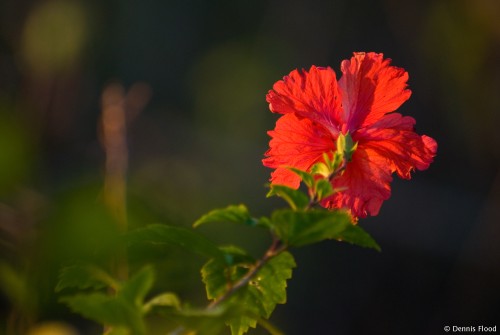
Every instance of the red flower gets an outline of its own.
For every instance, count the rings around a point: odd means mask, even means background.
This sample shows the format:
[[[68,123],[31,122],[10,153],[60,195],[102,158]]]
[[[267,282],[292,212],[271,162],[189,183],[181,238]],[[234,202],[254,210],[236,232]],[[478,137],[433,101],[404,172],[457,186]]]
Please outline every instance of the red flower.
[[[265,166],[276,169],[271,174],[271,183],[298,188],[301,178],[287,168],[292,167],[308,171],[313,164],[323,160],[323,153],[329,153],[336,150],[335,143],[339,134],[349,132],[358,146],[344,172],[332,181],[334,188],[347,187],[323,201],[322,205],[328,208],[348,208],[356,218],[378,214],[383,201],[390,197],[392,173],[396,172],[401,178],[410,179],[412,169],[424,170],[428,168],[436,153],[437,145],[435,140],[425,135],[421,136],[414,132],[415,119],[393,112],[410,97],[411,92],[407,87],[408,74],[404,69],[390,66],[391,59],[383,59],[383,54],[371,53],[355,53],[352,58],[341,63],[342,77],[337,81],[335,73],[330,67],[325,68],[312,66],[309,71],[293,71],[275,84],[266,96],[271,112],[284,114],[277,120],[275,130],[267,132],[271,136],[270,147],[263,162]]]

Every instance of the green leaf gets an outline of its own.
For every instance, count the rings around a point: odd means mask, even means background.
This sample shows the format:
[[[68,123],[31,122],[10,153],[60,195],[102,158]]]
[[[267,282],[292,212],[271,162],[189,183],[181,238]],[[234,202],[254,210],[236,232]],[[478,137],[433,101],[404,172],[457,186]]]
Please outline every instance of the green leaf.
[[[332,171],[335,171],[341,166],[344,156],[343,152],[335,152],[333,158],[333,159],[331,162],[331,167]]]
[[[185,334],[208,335],[221,334],[226,326],[226,320],[232,316],[241,313],[241,308],[232,308],[230,309],[222,306],[218,306],[214,308],[196,309],[185,307],[180,310],[174,312],[168,316],[171,319],[182,325],[183,330],[181,333],[179,328],[168,334]]]
[[[268,319],[275,308],[276,304],[282,304],[286,302],[286,280],[290,279],[292,274],[292,268],[296,266],[293,258],[291,254],[287,252],[283,252],[268,261],[255,275],[246,286],[235,292],[225,303],[230,308],[244,307],[245,309],[243,314],[233,316],[226,321],[230,327],[233,335],[240,335],[246,333],[250,327],[255,328],[258,320],[263,317]],[[249,264],[248,259],[243,259],[238,263],[232,266],[227,266],[223,262],[214,259],[208,262],[202,269],[202,275],[207,291],[207,296],[211,299],[216,299],[225,293],[227,289],[243,278],[254,265],[255,262]]]
[[[293,210],[304,209],[308,206],[309,202],[309,197],[305,194],[299,190],[294,189],[284,185],[271,185],[271,189],[267,195],[267,197],[273,196],[275,195],[280,197],[287,201],[290,206]]]
[[[180,310],[181,306],[178,296],[174,293],[169,292],[165,292],[152,298],[143,305],[143,313],[145,314],[156,311],[163,310],[169,310],[173,309],[176,310]]]
[[[241,335],[246,333],[249,329],[250,328],[256,328],[258,317],[250,317],[245,315],[241,315],[243,316],[236,317],[227,322],[227,323],[230,327],[232,335]]]
[[[323,156],[323,161],[327,168],[329,172],[330,173],[326,176],[324,177],[328,177],[334,170],[333,169],[333,158],[335,154],[335,152],[329,152],[331,153],[325,152],[324,152],[322,156]],[[330,157],[331,156],[333,157]]]
[[[237,300],[246,295],[257,299],[255,303],[262,317],[269,318],[275,308],[276,304],[282,304],[286,303],[286,289],[287,285],[286,281],[292,277],[292,270],[296,265],[294,258],[290,253],[285,251],[270,260],[259,270],[254,278],[250,282],[248,286],[239,293],[240,297]]]
[[[320,162],[318,162],[311,167],[310,172],[313,175],[320,175],[325,178],[328,178],[331,173],[333,172],[326,163]],[[328,159],[328,155],[324,154],[324,159]]]
[[[66,288],[72,288],[86,289],[91,288],[98,289],[106,287],[110,287],[116,290],[120,286],[118,282],[111,277],[107,272],[95,266],[89,264],[85,265],[74,265],[63,268],[60,272],[58,284],[55,289],[58,292]]]
[[[353,140],[349,132],[346,135],[345,155],[347,161],[350,161],[352,157],[352,155],[355,151],[357,148],[358,143],[357,142],[353,142]]]
[[[230,300],[230,304],[239,304],[246,307],[247,310],[246,315],[235,317],[228,321],[233,335],[241,335],[247,332],[250,327],[254,328],[259,319],[264,318],[269,318],[277,305],[286,303],[286,289],[287,285],[286,281],[292,277],[292,270],[296,265],[292,255],[288,252],[284,252],[273,258],[259,270],[254,278],[250,281],[248,285],[235,294]]]
[[[197,227],[201,225],[206,223],[223,222],[238,223],[247,225],[254,226],[258,224],[257,220],[251,217],[245,205],[241,204],[239,205],[231,205],[225,208],[219,209],[215,209],[204,215],[193,224],[193,227]]]
[[[273,229],[273,224],[269,218],[267,217],[260,217],[259,220],[259,225],[268,229]]]
[[[315,181],[314,176],[310,173],[296,168],[290,167],[289,168],[290,170],[299,176],[304,183],[308,188],[313,188]]]
[[[154,279],[155,275],[152,266],[146,266],[124,283],[121,290],[118,292],[119,296],[123,298],[135,306],[142,308],[143,301],[146,295],[152,287],[154,283]]]
[[[345,135],[341,133],[338,137],[336,142],[337,148],[337,152],[342,154],[344,157],[346,161],[350,161],[352,157],[353,154],[357,148],[357,142],[355,143],[352,138],[349,132],[348,131]]]
[[[239,247],[233,245],[224,246],[219,247],[224,254],[224,259],[227,266],[231,266],[241,264],[250,264],[255,262],[255,260],[252,256],[248,255],[246,251]]]
[[[230,278],[230,274],[226,273],[227,265],[226,263],[215,259],[211,259],[202,267],[201,272],[203,283],[204,281],[207,297],[210,299],[215,299],[223,294],[226,290],[228,285],[232,284],[234,280]]]
[[[125,328],[131,331],[131,333],[140,335],[146,333],[145,326],[143,319],[143,302],[144,298],[151,288],[154,280],[154,274],[152,266],[146,266],[133,276],[121,286],[114,297],[103,293],[98,293],[80,294],[61,298],[60,301],[65,303],[74,311],[90,319],[112,327]],[[119,333],[125,331],[124,329],[118,330],[115,331]]]
[[[73,311],[78,313],[89,319],[96,321],[102,324],[117,327],[125,327],[132,330],[133,334],[145,334],[145,327],[141,315],[134,306],[124,299],[117,297],[113,297],[100,293],[92,293],[90,294],[81,294],[73,296],[60,298],[60,300],[68,305]]]
[[[202,256],[211,258],[216,257],[223,257],[222,253],[216,245],[202,235],[189,229],[182,227],[177,227],[159,224],[149,225],[149,226],[131,231],[127,233],[126,238],[129,244],[140,243],[166,244],[178,246]]]
[[[249,255],[243,250],[234,246],[221,248],[224,252],[224,259],[213,259],[207,262],[201,269],[202,279],[206,287],[207,297],[210,299],[215,299],[223,294],[227,288],[241,278],[255,262],[255,259]]]
[[[346,138],[344,134],[342,133],[340,133],[336,141],[336,148],[337,152],[342,153],[344,153],[346,148]]]
[[[277,236],[286,244],[290,246],[301,246],[318,242],[327,239],[338,238],[342,231],[352,224],[350,215],[343,211],[330,211],[322,209],[313,209],[313,210],[297,212],[286,210],[278,210],[273,213],[271,219],[275,226]]]
[[[326,239],[334,239],[351,243],[360,246],[380,250],[380,248],[370,235],[360,227],[352,223],[350,215],[346,211],[339,210],[313,209],[315,210],[304,211],[278,210],[273,213],[271,219],[273,221],[276,235],[287,245],[297,247],[319,242]]]
[[[330,181],[327,179],[319,179],[316,184],[315,191],[316,196],[318,201],[320,201],[326,198],[335,192],[332,186]]]
[[[360,226],[356,225],[350,225],[342,232],[341,236],[337,237],[338,240],[347,242],[359,246],[368,248],[372,248],[378,251],[381,251],[381,249],[377,242],[364,230]]]

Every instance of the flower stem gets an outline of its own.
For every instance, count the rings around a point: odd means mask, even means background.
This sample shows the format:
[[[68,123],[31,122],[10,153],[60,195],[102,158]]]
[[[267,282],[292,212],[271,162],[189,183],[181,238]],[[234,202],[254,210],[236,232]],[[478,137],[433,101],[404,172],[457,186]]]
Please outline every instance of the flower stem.
[[[214,300],[208,305],[207,309],[212,309],[219,305],[225,301],[240,289],[248,284],[261,268],[270,260],[274,257],[278,256],[281,252],[286,251],[287,245],[283,244],[280,240],[274,237],[271,245],[265,253],[250,269],[242,278],[233,285],[222,295],[218,298]]]
[[[287,249],[288,246],[285,244],[275,236],[273,236],[273,241],[271,245],[260,259],[256,261],[247,273],[238,281],[233,285],[222,295],[216,299],[211,302],[206,308],[208,311],[215,308],[227,300],[240,289],[246,286],[264,265],[273,258],[277,256]],[[175,329],[168,334],[171,335],[179,335],[183,334],[187,330],[182,326],[180,326]]]

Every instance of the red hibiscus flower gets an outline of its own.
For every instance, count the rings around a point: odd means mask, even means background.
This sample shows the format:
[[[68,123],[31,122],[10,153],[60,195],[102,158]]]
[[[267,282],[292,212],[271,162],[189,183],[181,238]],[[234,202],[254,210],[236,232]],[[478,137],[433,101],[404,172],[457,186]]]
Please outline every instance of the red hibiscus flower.
[[[411,96],[411,92],[407,87],[408,74],[405,70],[390,65],[391,59],[383,59],[383,54],[371,53],[355,53],[352,58],[341,63],[342,77],[337,81],[335,73],[330,67],[325,68],[312,66],[309,71],[293,71],[275,84],[266,96],[271,112],[283,114],[277,121],[275,129],[267,133],[271,136],[270,147],[263,162],[265,166],[275,169],[271,175],[271,183],[298,188],[301,179],[289,167],[308,171],[312,165],[323,160],[323,154],[336,150],[336,140],[339,134],[350,134],[358,146],[342,174],[332,180],[333,187],[345,189],[322,201],[322,206],[329,208],[347,208],[356,218],[377,215],[383,202],[391,196],[390,183],[394,172],[403,179],[411,179],[410,171],[427,169],[436,153],[437,145],[435,140],[425,135],[421,136],[414,132],[415,119],[393,112]]]

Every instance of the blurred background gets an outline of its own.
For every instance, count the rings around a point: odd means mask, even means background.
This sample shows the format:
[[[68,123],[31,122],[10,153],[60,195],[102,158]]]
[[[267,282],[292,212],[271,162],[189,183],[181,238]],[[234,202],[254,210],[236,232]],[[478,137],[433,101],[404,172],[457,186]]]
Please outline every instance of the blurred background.
[[[438,155],[428,171],[415,173],[412,181],[393,180],[391,198],[385,202],[379,215],[359,222],[383,247],[380,253],[330,241],[295,251],[298,267],[288,285],[288,304],[278,306],[271,320],[287,334],[442,334],[444,326],[500,325],[500,25],[500,3],[496,0],[309,0],[253,0],[117,1],[76,0],[0,1],[0,254],[0,326],[5,330],[14,315],[32,325],[58,321],[54,327],[67,327],[65,334],[97,334],[98,328],[59,305],[54,289],[58,267],[68,259],[86,254],[109,235],[101,223],[111,218],[100,203],[107,167],[101,120],[103,92],[112,87],[127,105],[127,215],[131,228],[158,222],[187,226],[210,209],[245,202],[256,217],[284,204],[278,199],[264,199],[270,171],[260,164],[269,141],[266,131],[272,129],[278,116],[270,113],[264,97],[273,84],[295,68],[309,68],[312,64],[331,67],[340,75],[340,62],[356,51],[379,51],[409,72],[413,97],[398,110],[417,119],[417,132],[437,139]],[[203,307],[207,302],[199,273],[203,260],[173,249],[148,252],[158,263],[158,290],[175,290],[182,299]],[[223,224],[200,229],[215,242],[242,245],[257,257],[270,242],[264,233]],[[266,334],[261,330],[253,330],[251,334]]]

